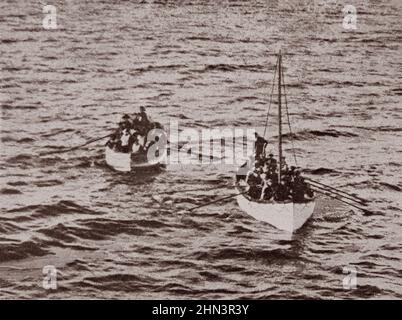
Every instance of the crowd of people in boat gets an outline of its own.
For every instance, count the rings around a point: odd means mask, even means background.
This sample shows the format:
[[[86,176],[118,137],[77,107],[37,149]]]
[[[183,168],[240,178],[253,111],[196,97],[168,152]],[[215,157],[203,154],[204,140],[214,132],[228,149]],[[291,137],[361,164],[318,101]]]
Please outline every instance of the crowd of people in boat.
[[[150,120],[145,110],[145,107],[141,106],[139,113],[135,113],[132,115],[125,114],[120,121],[116,130],[111,136],[105,145],[107,146],[115,151],[124,153],[135,152],[140,152],[145,150],[149,147],[149,143],[147,141],[147,135],[149,131],[155,128],[161,128],[160,124]]]
[[[274,157],[271,152],[267,157],[265,154],[266,143],[261,149],[261,146],[257,144],[261,143],[261,137],[257,137],[256,143],[256,150],[254,166],[248,171],[245,177],[246,186],[248,187],[247,193],[253,200],[268,201],[273,200],[283,202],[283,201],[304,202],[313,197],[314,193],[301,175],[300,169],[293,166],[288,167],[285,157],[282,157],[281,161],[281,168],[279,169],[278,161]],[[280,181],[279,180],[279,170],[281,170]]]

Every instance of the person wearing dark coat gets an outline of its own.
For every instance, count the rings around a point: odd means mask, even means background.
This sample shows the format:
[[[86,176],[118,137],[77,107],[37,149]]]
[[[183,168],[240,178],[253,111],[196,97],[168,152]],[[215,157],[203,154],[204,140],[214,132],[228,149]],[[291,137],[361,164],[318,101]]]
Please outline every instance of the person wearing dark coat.
[[[282,166],[281,171],[283,174],[287,174],[289,170],[289,168],[286,162],[286,158],[284,157],[282,157],[281,166]]]
[[[141,106],[140,108],[140,112],[137,114],[136,115],[136,128],[135,128],[140,134],[141,135],[146,137],[146,136],[148,132],[151,128],[151,124],[147,114],[145,110],[145,107]]]
[[[265,148],[268,142],[266,142],[268,141],[256,133],[255,134],[255,139],[256,137],[255,146],[255,157],[256,159],[260,159],[264,158],[265,154]]]
[[[254,171],[250,171],[247,176],[246,182],[247,182],[249,186],[248,193],[249,196],[254,199],[260,199],[260,197],[262,189],[262,182],[263,182],[260,175]]]
[[[268,167],[269,175],[271,176],[276,174],[277,168],[277,160],[274,158],[272,153],[270,153],[266,161]]]
[[[277,186],[274,198],[275,198],[276,201],[281,201],[281,202],[289,199],[289,190],[286,186],[284,181],[281,181],[279,185]]]
[[[140,119],[139,120],[142,126],[146,129],[148,129],[149,125],[150,125],[150,121],[147,114],[145,110],[145,107],[141,106],[139,115]]]
[[[274,195],[274,191],[273,187],[272,182],[269,178],[268,180],[266,180],[262,189],[261,198],[261,200],[267,200],[265,201],[271,200],[271,199]]]
[[[123,124],[123,129],[127,129],[129,130],[132,126],[131,120],[129,115],[125,114],[126,115],[123,115],[121,123]]]
[[[305,201],[305,197],[304,197],[307,191],[307,185],[304,180],[304,178],[300,175],[300,171],[299,170],[295,170],[294,177],[292,185],[292,198],[294,202],[303,202]]]

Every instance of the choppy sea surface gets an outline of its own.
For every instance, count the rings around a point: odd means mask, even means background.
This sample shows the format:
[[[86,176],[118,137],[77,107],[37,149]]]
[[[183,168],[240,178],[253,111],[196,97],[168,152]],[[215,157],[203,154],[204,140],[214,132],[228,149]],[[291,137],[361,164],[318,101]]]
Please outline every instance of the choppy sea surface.
[[[136,298],[198,298],[233,299],[298,298],[331,299],[402,298],[402,174],[401,170],[402,146],[402,47],[402,1],[217,1],[195,0],[171,1],[51,1],[57,8],[57,30],[45,30],[42,25],[44,1],[5,0],[0,3],[1,129],[0,298]],[[133,113],[143,104],[153,118],[165,124],[177,119],[181,128],[226,128],[247,127],[261,129],[264,125],[277,51],[283,51],[290,114],[299,166],[310,169],[306,174],[312,178],[369,199],[374,214],[368,215],[326,198],[319,198],[314,215],[302,229],[290,236],[252,218],[241,211],[233,198],[188,213],[187,208],[233,194],[233,169],[214,165],[173,166],[158,174],[117,173],[105,165],[103,140],[68,153],[45,155],[39,154],[77,145],[109,133],[122,113]],[[353,4],[357,11],[357,29],[348,31],[342,27],[345,4]],[[43,289],[43,266],[57,267],[57,290]],[[356,271],[356,287],[347,287],[349,270]],[[285,139],[286,157],[291,161],[290,141]],[[269,140],[274,143],[275,129],[273,117]]]

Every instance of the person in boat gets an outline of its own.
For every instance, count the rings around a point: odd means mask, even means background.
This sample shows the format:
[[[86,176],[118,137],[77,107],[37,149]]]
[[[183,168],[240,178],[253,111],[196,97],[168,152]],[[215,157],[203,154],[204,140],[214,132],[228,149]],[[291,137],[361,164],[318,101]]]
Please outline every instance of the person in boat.
[[[140,148],[138,137],[138,132],[134,129],[130,129],[129,131],[128,148],[131,152],[137,152]]]
[[[125,123],[124,121],[120,121],[118,124],[118,126],[116,130],[117,137],[118,136],[120,136],[125,128]]]
[[[281,172],[283,173],[282,178],[285,183],[286,187],[290,190],[292,190],[293,186],[294,176],[294,172],[296,168],[295,166],[291,166],[289,170]]]
[[[274,198],[276,201],[280,201],[280,202],[284,201],[289,200],[290,193],[288,187],[286,186],[284,181],[282,180],[278,185],[276,188]]]
[[[108,147],[113,150],[115,149],[118,141],[116,134],[112,134],[110,137],[110,138],[106,143],[105,145]]]
[[[138,113],[134,113],[132,116],[132,128],[136,130],[137,130],[140,124],[140,117]]]
[[[264,179],[264,184],[262,189],[261,196],[260,200],[268,201],[271,200],[274,195],[274,191],[273,184],[271,179],[266,179],[265,181]]]
[[[269,178],[272,182],[273,187],[276,188],[278,185],[278,175],[276,174],[272,174],[274,175],[269,176]]]
[[[132,125],[132,123],[129,115],[125,114],[124,116],[123,114],[122,121],[121,120],[122,124],[122,125],[124,129],[129,129],[127,130],[131,129]]]
[[[268,143],[267,140],[262,137],[255,132],[255,139],[256,137],[255,144],[255,158],[258,159],[263,159],[265,156],[265,149]]]
[[[287,174],[289,176],[290,176],[292,179],[295,173],[296,167],[294,166],[290,166],[290,168]]]
[[[276,174],[277,170],[277,160],[274,158],[272,153],[270,153],[266,161],[268,167],[269,175],[272,176]]]
[[[140,122],[145,124],[149,124],[150,122],[148,118],[148,116],[145,110],[145,108],[146,107],[142,106],[141,105],[139,114],[140,120]]]
[[[254,162],[254,167],[255,169],[253,170],[262,171],[263,165],[263,161],[260,159],[256,159]]]
[[[266,162],[269,166],[270,165],[274,162],[276,163],[276,159],[274,157],[272,153],[269,153],[268,157],[266,157]]]
[[[152,129],[153,125],[153,124],[149,119],[145,111],[145,107],[141,106],[140,108],[140,112],[133,115],[132,126],[138,133],[142,138],[144,141],[143,146],[144,147],[146,143],[146,139],[148,132]]]
[[[281,171],[283,174],[287,174],[287,173],[289,170],[289,168],[286,162],[286,158],[284,156],[280,158],[282,159],[281,164],[282,168],[281,166]]]
[[[124,123],[125,122],[121,121],[118,123],[118,127],[115,131],[113,135],[113,138],[115,139],[111,139],[109,146],[116,150],[116,151],[120,151],[121,149],[121,139],[124,129]]]
[[[122,135],[124,128],[125,130],[125,125],[124,121],[120,121],[118,124],[118,126],[114,133],[115,135],[116,140],[119,140]]]
[[[146,136],[148,132],[150,129],[150,121],[147,114],[146,115],[145,107],[141,106],[140,108],[140,112],[136,114],[136,120],[137,118],[136,125],[135,129],[136,128],[142,136]]]
[[[305,196],[307,195],[310,198],[314,197],[314,193],[301,175],[300,169],[296,169],[294,173],[294,178],[292,184],[292,198],[294,202],[305,202],[306,200]]]
[[[247,192],[249,196],[253,199],[259,199],[261,194],[262,188],[262,180],[260,175],[254,170],[250,170],[248,174],[247,173],[246,183],[248,184],[248,188]]]
[[[262,166],[262,172],[266,174],[268,178],[269,174],[269,167],[267,163],[267,162],[264,161],[264,164]]]
[[[307,195],[308,199],[312,199],[314,196],[314,192],[311,188],[309,184],[306,183],[306,187],[305,194]]]
[[[128,153],[130,151],[129,146],[130,134],[128,129],[124,129],[121,137],[120,138],[120,143],[121,141],[120,148],[121,146],[120,150],[121,152]]]

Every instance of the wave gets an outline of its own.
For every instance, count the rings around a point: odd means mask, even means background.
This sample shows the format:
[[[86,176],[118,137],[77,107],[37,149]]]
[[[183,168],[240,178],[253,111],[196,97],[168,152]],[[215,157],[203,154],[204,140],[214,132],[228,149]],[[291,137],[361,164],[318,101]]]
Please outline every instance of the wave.
[[[71,283],[72,287],[93,288],[98,289],[103,291],[104,290],[122,292],[126,292],[133,295],[133,292],[145,292],[149,290],[153,290],[157,289],[153,286],[156,280],[148,276],[140,275],[136,274],[122,273],[116,273],[107,275],[93,276],[85,277],[82,281]]]
[[[28,183],[24,181],[17,181],[13,182],[8,182],[7,184],[11,186],[21,186],[28,185]]]
[[[10,39],[4,39],[0,40],[0,43],[5,44],[10,44],[23,42],[27,42],[36,41],[34,38],[18,39],[12,39],[8,38]]]
[[[293,134],[287,133],[282,136],[286,139],[290,139],[292,138],[295,140],[307,140],[314,139],[317,137],[336,137],[334,138],[343,137],[358,137],[358,135],[357,134],[345,131],[340,131],[333,129],[329,129],[327,130],[303,130]]]
[[[63,184],[63,182],[59,180],[55,179],[51,180],[46,180],[34,182],[34,185],[38,187],[46,187],[59,185]]]
[[[400,127],[383,126],[375,127],[369,127],[355,126],[343,125],[339,125],[339,127],[350,128],[358,129],[363,130],[373,131],[378,132],[402,132],[402,128]]]
[[[16,189],[8,188],[4,188],[0,190],[0,194],[5,195],[9,195],[22,194],[22,192]]]
[[[109,239],[114,236],[121,234],[127,234],[131,236],[140,236],[153,233],[153,230],[168,227],[164,223],[154,220],[146,221],[124,220],[119,220],[101,219],[99,218],[95,220],[80,221],[80,226],[66,226],[59,224],[51,229],[42,229],[38,231],[54,240],[72,243],[78,242],[76,238],[99,241]]]
[[[150,65],[145,67],[141,67],[130,70],[129,73],[132,74],[136,75],[140,73],[143,73],[155,71],[172,70],[181,68],[185,68],[187,66],[180,64],[169,64],[165,65]]]
[[[71,201],[65,200],[60,200],[57,204],[49,205],[35,205],[25,206],[18,208],[10,209],[6,212],[13,213],[32,213],[31,217],[38,217],[42,218],[52,216],[57,216],[63,214],[73,213],[90,214],[98,214],[100,213],[79,205]]]
[[[49,137],[57,135],[63,133],[72,132],[76,132],[76,130],[71,128],[66,128],[68,129],[59,129],[53,130],[49,133],[45,134],[42,134],[43,137]]]
[[[0,253],[0,261],[5,261],[25,259],[29,257],[36,256],[43,256],[50,253],[49,251],[42,248],[42,245],[36,242],[30,241],[26,241],[21,243],[15,244],[1,244],[0,247],[1,248]]]
[[[392,184],[384,182],[380,182],[380,185],[382,185],[392,190],[401,192],[402,190],[399,186]]]
[[[314,169],[307,169],[309,168],[303,169],[303,173],[304,172],[315,175],[319,175],[335,173],[340,173],[336,170],[322,167]]]
[[[213,249],[209,251],[196,252],[195,255],[196,259],[213,261],[222,260],[242,259],[249,260],[262,260],[266,262],[270,262],[280,263],[286,260],[292,260],[298,258],[296,253],[288,249],[283,249],[279,248],[268,250],[270,249],[254,249],[250,248],[244,249],[225,248],[223,249]]]
[[[204,67],[203,71],[221,71],[230,72],[238,70],[246,70],[252,72],[260,72],[264,69],[263,66],[259,65],[242,65],[222,64],[209,64]]]
[[[34,159],[34,156],[29,154],[19,154],[21,155],[14,156],[6,160],[6,163],[13,164],[18,163],[22,163],[26,164],[27,163],[31,163],[32,159]]]
[[[8,110],[16,109],[33,110],[38,108],[36,106],[26,105],[17,105],[3,104],[2,107],[3,109]],[[18,87],[19,89],[20,85],[15,84],[17,85],[13,85],[12,87]],[[14,69],[13,71],[15,71]]]
[[[2,235],[6,235],[8,233],[14,233],[23,230],[19,225],[15,218],[0,218],[0,223],[1,221],[0,228],[0,232]],[[3,239],[4,238],[0,238],[2,241]]]

